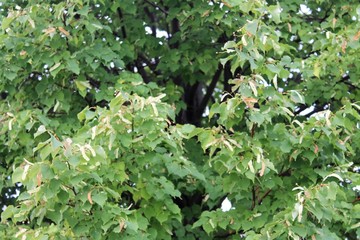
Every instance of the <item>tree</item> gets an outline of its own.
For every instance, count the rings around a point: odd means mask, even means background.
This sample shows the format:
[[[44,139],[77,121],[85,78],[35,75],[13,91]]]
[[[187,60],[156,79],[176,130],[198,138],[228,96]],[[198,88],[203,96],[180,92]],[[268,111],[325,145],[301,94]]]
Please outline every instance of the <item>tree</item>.
[[[169,0],[117,1],[29,1],[9,0],[1,4],[0,70],[0,140],[2,207],[0,230],[1,238],[38,239],[193,239],[289,239],[356,239],[360,237],[359,171],[360,132],[360,93],[359,30],[360,6],[357,1],[275,1],[215,0],[179,1]],[[228,212],[219,208],[226,197],[233,206]]]

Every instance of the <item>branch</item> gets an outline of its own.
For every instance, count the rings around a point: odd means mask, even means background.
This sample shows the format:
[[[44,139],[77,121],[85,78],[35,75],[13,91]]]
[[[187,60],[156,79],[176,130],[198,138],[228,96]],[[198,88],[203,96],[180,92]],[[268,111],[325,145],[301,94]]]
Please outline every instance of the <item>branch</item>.
[[[355,198],[352,202],[354,204],[359,201],[360,201],[360,197]]]
[[[151,12],[148,7],[144,7],[144,12],[146,13],[150,20],[152,24],[151,29],[153,38],[154,37],[156,37],[156,18],[154,12]]]
[[[208,103],[208,102],[212,95],[218,81],[221,75],[222,69],[222,65],[220,64],[219,63],[218,68],[214,75],[205,95],[202,100],[198,109],[199,110],[197,114],[198,114],[198,117],[202,116],[203,113]]]
[[[145,70],[141,63],[140,64],[137,60],[135,63],[135,64],[137,68],[139,73],[142,77],[145,83],[149,83],[150,81],[150,77],[149,79],[148,75]]]
[[[252,203],[251,210],[253,210],[255,208],[256,204],[256,194],[254,186],[252,189]]]
[[[231,63],[229,62],[227,62],[224,67],[224,92],[229,93],[233,92],[231,90],[231,84],[229,84],[229,80],[232,78],[233,78],[231,71]],[[225,100],[225,99],[228,97],[224,98],[224,102]]]
[[[121,10],[119,6],[117,9],[117,12],[120,19],[121,22],[123,19],[123,15]],[[127,36],[126,31],[124,26],[121,26],[121,28],[122,34],[124,39],[128,37]]]
[[[148,58],[144,53],[138,53],[138,55],[139,59],[143,61],[155,74],[159,74],[158,73],[156,70],[157,64],[159,63],[151,63],[151,62]]]
[[[291,176],[291,173],[292,169],[290,168],[285,171],[278,174],[278,176],[282,177],[283,176]]]
[[[258,205],[260,205],[265,197],[266,197],[271,193],[272,189],[269,189],[258,201]]]
[[[171,43],[171,39],[173,38],[176,33],[180,32],[180,24],[178,19],[177,18],[173,18],[171,21],[171,32],[167,32],[170,33],[171,33],[171,35],[168,42],[170,43],[169,46],[172,49],[177,49],[179,46],[179,40],[175,42]]]
[[[349,82],[347,81],[350,80],[350,76],[348,75],[344,75],[346,76],[343,76],[341,80],[338,82],[343,83],[347,85],[352,89],[350,90],[357,89],[355,90],[360,90],[360,87],[356,86]]]
[[[259,204],[257,205],[260,205],[265,197],[267,197],[272,191],[272,189],[268,189],[270,190],[266,191],[264,195],[258,199],[257,203]],[[278,174],[278,176],[282,177],[286,176],[290,176],[291,172],[291,169],[290,168],[285,171]]]
[[[320,23],[321,23],[326,20],[327,16],[328,18],[328,14],[333,8],[334,2],[332,2],[330,6],[326,11],[323,18],[320,19]]]
[[[63,15],[62,22],[64,26],[65,29],[67,25],[66,22],[67,18],[66,20],[66,14],[64,13]],[[66,43],[68,50],[71,50],[69,49],[70,45],[69,47],[69,42],[68,35],[65,35]]]
[[[303,18],[307,21],[318,21],[320,23],[324,22],[329,16],[329,12],[333,9],[333,4],[335,3],[331,3],[331,4],[327,10],[325,12],[324,16],[321,18],[319,18],[320,16],[319,17],[313,16],[310,14],[303,14],[307,17]]]
[[[156,9],[158,9],[165,14],[168,15],[168,12],[164,9],[158,5],[150,1],[146,0],[144,0],[144,1],[152,6]]]

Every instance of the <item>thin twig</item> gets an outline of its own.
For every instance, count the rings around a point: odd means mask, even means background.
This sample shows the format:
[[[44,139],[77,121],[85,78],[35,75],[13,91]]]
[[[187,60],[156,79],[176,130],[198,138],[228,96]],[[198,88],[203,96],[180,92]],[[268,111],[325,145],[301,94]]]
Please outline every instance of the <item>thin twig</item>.
[[[273,189],[269,189],[258,201],[258,205],[260,205],[264,198],[268,196],[272,190]]]

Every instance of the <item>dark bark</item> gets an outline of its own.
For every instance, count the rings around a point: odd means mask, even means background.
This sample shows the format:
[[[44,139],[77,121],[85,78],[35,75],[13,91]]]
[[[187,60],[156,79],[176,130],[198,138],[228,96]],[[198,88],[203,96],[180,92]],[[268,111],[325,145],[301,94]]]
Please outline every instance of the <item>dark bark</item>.
[[[199,119],[202,117],[202,116],[211,97],[218,82],[221,75],[222,69],[222,65],[220,64],[219,63],[218,68],[215,73],[204,97],[203,97],[198,109],[197,110],[197,114],[196,118]],[[197,121],[200,122],[199,120]]]
[[[231,85],[229,84],[229,80],[233,78],[231,71],[231,62],[227,62],[224,67],[224,91],[225,93],[229,93],[233,92],[231,90]]]
[[[186,84],[188,85],[183,86],[184,90],[184,93],[182,98],[186,105],[186,109],[181,110],[177,117],[177,122],[182,124],[189,123],[198,126],[200,125],[200,120],[201,116],[198,112],[197,114],[198,109],[203,98],[202,87],[203,89],[203,84],[199,82],[195,83],[197,84],[192,85]],[[198,116],[200,115],[200,119]]]
[[[120,8],[118,8],[117,11],[118,15],[120,19],[121,25],[122,23],[121,29],[122,35],[124,39],[128,37],[127,36],[126,30],[122,22],[123,20],[123,16],[122,12]]]

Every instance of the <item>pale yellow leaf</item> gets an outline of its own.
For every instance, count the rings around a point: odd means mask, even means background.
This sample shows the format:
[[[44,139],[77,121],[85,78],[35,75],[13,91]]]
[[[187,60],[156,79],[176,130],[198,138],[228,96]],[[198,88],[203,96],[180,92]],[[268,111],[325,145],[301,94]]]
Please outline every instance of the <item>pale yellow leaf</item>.
[[[273,82],[275,89],[278,89],[278,84],[277,79],[278,81],[278,76],[276,73],[273,79]]]
[[[43,32],[48,35],[52,36],[56,31],[57,30],[53,27],[49,27],[49,28],[43,30],[42,32]]]
[[[246,47],[248,44],[246,40],[245,35],[243,35],[241,39],[244,46]]]
[[[122,231],[125,225],[125,223],[124,219],[121,219],[119,222],[120,233]]]
[[[91,193],[93,191],[89,191],[87,195],[87,198],[91,205],[93,204]]]
[[[86,144],[85,146],[91,153],[94,158],[96,155],[96,153],[90,144]]]
[[[255,96],[257,97],[258,93],[257,91],[256,84],[253,80],[250,80],[249,83],[250,87],[252,90]]]
[[[249,168],[252,173],[255,173],[255,171],[252,160],[251,159],[248,163]]]
[[[33,19],[29,18],[28,21],[33,29],[34,27],[35,29],[35,23]]]
[[[227,146],[229,150],[233,152],[234,150],[230,143],[226,140],[223,141],[224,145],[226,145]]]
[[[48,70],[51,72],[58,68],[61,64],[60,62],[59,62],[55,64]]]
[[[58,27],[59,31],[65,35],[65,36],[69,36],[70,35],[68,31],[67,31],[62,27]]]
[[[29,164],[26,164],[24,168],[24,171],[22,175],[22,180],[25,180],[27,174],[29,170],[30,166]]]
[[[265,162],[263,160],[262,162],[262,166],[259,174],[261,176],[259,177],[263,176],[266,168]]]
[[[293,112],[291,112],[288,108],[284,107],[281,107],[286,113],[292,117],[296,116],[293,114]]]
[[[155,103],[153,102],[152,101],[151,105],[153,109],[154,114],[157,118],[158,114],[158,111]]]
[[[83,157],[86,161],[89,161],[91,159],[86,155],[85,148],[81,146],[80,147],[79,145],[79,149]]]
[[[40,186],[42,181],[42,175],[40,171],[37,175],[37,186]]]

